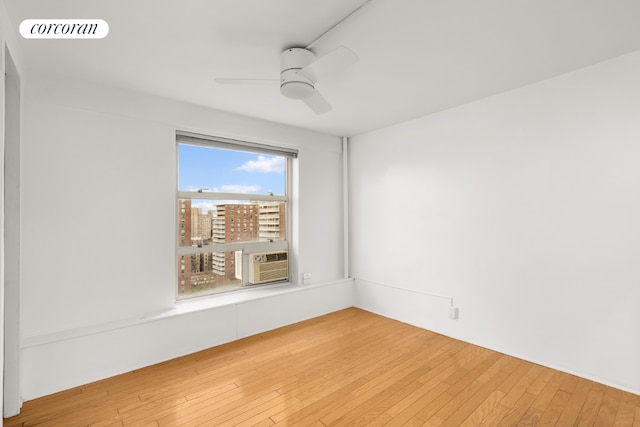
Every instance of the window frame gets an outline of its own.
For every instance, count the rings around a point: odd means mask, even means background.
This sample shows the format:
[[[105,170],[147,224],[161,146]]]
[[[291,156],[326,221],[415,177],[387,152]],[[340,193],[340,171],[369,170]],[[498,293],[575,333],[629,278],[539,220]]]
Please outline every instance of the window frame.
[[[280,281],[258,284],[249,284],[249,264],[252,254],[259,253],[285,251],[289,252],[289,272],[287,281],[291,282],[293,269],[291,259],[293,212],[291,200],[293,178],[292,173],[294,169],[293,163],[299,153],[297,149],[262,144],[248,141],[225,138],[180,131],[176,131],[176,199],[174,223],[176,272],[174,285],[176,301],[183,301],[192,298],[209,297],[229,292],[279,284],[285,281]],[[284,195],[267,194],[233,193],[205,191],[180,191],[179,186],[179,148],[181,144],[276,156],[285,157],[285,186]],[[241,203],[248,200],[258,202],[284,202],[285,208],[285,240],[235,242],[198,246],[180,246],[180,199],[195,200],[229,201]],[[242,251],[242,281],[239,287],[221,291],[189,295],[180,295],[179,257],[188,255],[219,252]]]

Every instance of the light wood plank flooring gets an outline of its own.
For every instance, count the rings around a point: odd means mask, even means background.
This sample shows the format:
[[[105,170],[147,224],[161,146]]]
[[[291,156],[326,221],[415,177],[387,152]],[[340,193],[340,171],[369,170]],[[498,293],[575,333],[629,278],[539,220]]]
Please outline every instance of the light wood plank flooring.
[[[527,426],[640,426],[640,396],[628,393],[372,314],[352,308],[197,353],[25,403],[22,414],[4,421],[4,426],[222,426],[226,425],[251,426],[291,425],[298,426],[397,426]]]

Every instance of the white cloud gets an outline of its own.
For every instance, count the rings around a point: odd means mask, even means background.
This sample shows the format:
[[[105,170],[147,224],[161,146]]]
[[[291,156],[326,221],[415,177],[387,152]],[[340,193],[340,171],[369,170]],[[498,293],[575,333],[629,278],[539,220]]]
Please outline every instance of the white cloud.
[[[215,210],[216,208],[216,204],[217,202],[206,200],[201,200],[193,199],[192,202],[192,208],[199,208],[203,211],[201,212],[205,214],[210,210]]]
[[[253,194],[258,193],[262,186],[256,185],[242,185],[232,184],[230,185],[223,185],[219,187],[214,187],[212,191],[215,192],[236,193],[249,194]]]
[[[284,157],[279,157],[275,156],[271,157],[259,155],[257,160],[252,160],[247,162],[234,170],[253,172],[269,173],[273,172],[278,173],[283,173],[285,169],[285,161]]]

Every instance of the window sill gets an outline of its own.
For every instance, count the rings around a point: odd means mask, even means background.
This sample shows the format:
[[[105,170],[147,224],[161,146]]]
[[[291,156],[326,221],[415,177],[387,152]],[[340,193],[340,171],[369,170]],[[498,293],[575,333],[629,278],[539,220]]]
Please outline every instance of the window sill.
[[[301,285],[296,285],[289,282],[284,282],[276,284],[239,289],[233,291],[187,299],[176,302],[174,309],[167,313],[159,314],[160,318],[167,315],[179,315],[226,306],[239,304],[249,301],[266,298],[298,290],[304,288]],[[305,285],[304,289],[308,289],[310,285]]]

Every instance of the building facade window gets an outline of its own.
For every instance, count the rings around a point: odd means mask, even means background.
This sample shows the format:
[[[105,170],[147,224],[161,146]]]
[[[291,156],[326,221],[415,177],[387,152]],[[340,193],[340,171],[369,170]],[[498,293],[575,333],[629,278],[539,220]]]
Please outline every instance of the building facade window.
[[[292,163],[297,156],[296,150],[177,131],[178,182],[177,189],[177,300],[239,289],[259,284],[266,284],[288,280],[288,257],[291,217],[289,199]],[[256,261],[268,258],[259,256],[266,253],[278,253],[278,257],[267,259],[286,259],[284,263],[257,266]],[[254,269],[265,272],[257,279]]]

